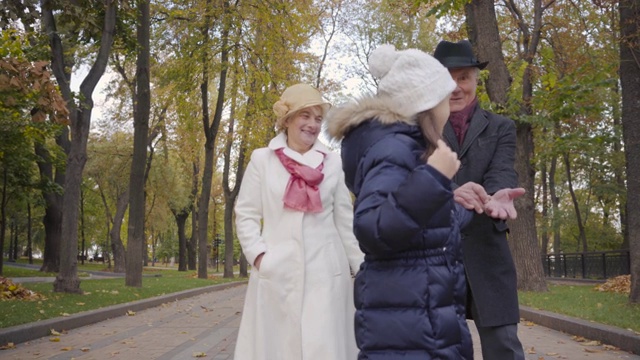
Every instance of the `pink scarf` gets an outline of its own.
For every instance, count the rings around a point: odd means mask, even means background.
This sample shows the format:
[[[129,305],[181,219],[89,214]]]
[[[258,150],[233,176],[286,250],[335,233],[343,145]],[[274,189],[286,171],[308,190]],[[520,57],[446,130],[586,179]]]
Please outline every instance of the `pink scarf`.
[[[288,182],[283,199],[285,207],[294,210],[306,212],[317,213],[321,212],[323,209],[318,186],[322,181],[324,177],[322,172],[323,166],[323,162],[315,169],[301,164],[290,158],[284,152],[284,147],[274,151],[285,168],[291,175]]]

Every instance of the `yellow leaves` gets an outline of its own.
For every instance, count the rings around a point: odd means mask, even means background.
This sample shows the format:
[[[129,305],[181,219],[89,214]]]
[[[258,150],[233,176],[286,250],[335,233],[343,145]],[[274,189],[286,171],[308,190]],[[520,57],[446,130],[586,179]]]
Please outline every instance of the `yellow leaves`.
[[[134,311],[128,310],[126,313],[126,315],[131,316],[135,316],[136,313]]]
[[[58,337],[53,337],[48,339],[50,340],[48,341],[53,342],[60,342],[60,338]]]
[[[585,346],[584,351],[590,353],[598,353],[602,352],[602,350],[598,348],[592,348],[595,347],[599,347],[601,344],[601,342],[594,340],[588,340],[581,336],[572,336],[571,339],[579,343],[584,346]],[[609,350],[606,346],[604,350]]]
[[[42,295],[25,288],[20,284],[14,284],[11,279],[0,276],[0,300],[25,300],[29,301],[42,300],[47,299]]]
[[[0,350],[2,350],[15,349],[16,347],[14,343],[12,342],[10,342],[5,345],[0,346]]]
[[[595,289],[602,292],[611,292],[625,294],[630,294],[631,280],[629,275],[621,275],[616,277],[609,279],[603,284],[597,285]]]
[[[202,352],[194,352],[192,355],[193,357],[198,358],[205,357],[207,356],[206,353]]]
[[[60,333],[54,329],[50,329],[50,335],[57,336],[61,335],[61,333]]]

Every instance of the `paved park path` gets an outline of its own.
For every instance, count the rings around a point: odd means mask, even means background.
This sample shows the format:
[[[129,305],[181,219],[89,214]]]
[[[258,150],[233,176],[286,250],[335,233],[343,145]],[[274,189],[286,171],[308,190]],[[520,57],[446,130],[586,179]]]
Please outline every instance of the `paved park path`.
[[[70,359],[85,360],[121,359],[125,360],[217,359],[233,359],[233,352],[240,320],[246,285],[237,286],[167,303],[157,307],[141,311],[129,316],[122,316],[65,332],[58,336],[50,336],[19,344],[13,349],[0,351],[0,359],[28,360],[33,359],[66,360]],[[608,348],[604,346],[578,342],[569,335],[527,322],[519,325],[519,334],[524,345],[527,360],[582,359],[604,360],[625,359],[640,360],[639,356]],[[471,322],[470,326],[474,339],[476,360],[483,360],[480,354],[475,327]]]

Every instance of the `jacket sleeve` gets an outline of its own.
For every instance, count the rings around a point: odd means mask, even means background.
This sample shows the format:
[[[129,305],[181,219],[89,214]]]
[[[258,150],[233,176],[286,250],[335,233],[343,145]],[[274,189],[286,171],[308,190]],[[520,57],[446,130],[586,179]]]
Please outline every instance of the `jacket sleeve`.
[[[352,274],[356,274],[359,270],[360,266],[364,259],[364,255],[360,249],[357,241],[353,232],[353,208],[351,195],[346,186],[343,172],[340,170],[340,175],[334,195],[333,214],[334,222],[340,237],[345,253],[347,257]]]
[[[426,164],[415,167],[415,156],[411,148],[399,141],[383,141],[378,142],[370,148],[363,158],[361,168],[362,184],[355,207],[354,233],[365,253],[378,254],[401,251],[411,246],[411,240],[418,235],[436,213],[452,199],[451,181],[434,168]]]
[[[516,145],[516,129],[515,124],[512,120],[494,115],[491,121],[500,122],[497,137],[497,143],[494,155],[483,178],[483,186],[488,194],[493,194],[499,190],[505,188],[514,188],[518,185],[517,174],[514,168]]]
[[[237,201],[234,209],[236,217],[235,221],[236,225],[236,232],[244,254],[248,262],[253,266],[256,257],[267,250],[266,245],[261,234],[261,222],[263,218],[263,213],[261,189],[261,177],[258,165],[260,160],[254,151],[243,177]]]

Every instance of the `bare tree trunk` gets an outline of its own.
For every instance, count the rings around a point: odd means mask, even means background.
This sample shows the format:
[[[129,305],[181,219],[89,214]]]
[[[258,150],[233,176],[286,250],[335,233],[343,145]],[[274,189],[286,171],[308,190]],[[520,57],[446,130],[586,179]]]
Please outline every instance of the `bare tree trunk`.
[[[526,123],[517,123],[517,147],[515,161],[515,167],[518,174],[519,186],[524,187],[528,193],[515,202],[518,218],[509,222],[510,226],[509,243],[516,267],[518,278],[518,288],[524,290],[545,291],[546,287],[535,223],[534,193],[535,195],[534,180],[535,171],[531,165],[531,160],[533,156],[533,138],[531,126]],[[475,50],[482,61],[489,61],[488,67],[490,74],[487,85],[487,92],[492,102],[496,103],[499,107],[505,104],[510,84],[510,78],[502,53],[502,49],[493,0],[474,0],[465,6],[468,33]],[[523,90],[523,101],[526,105],[531,97],[530,68],[525,71]],[[526,60],[530,62],[537,46],[539,30],[535,33],[535,39],[531,42],[532,46],[528,48],[528,56]],[[540,1],[536,0],[536,14],[540,17]],[[526,41],[531,40],[526,36]]]
[[[626,213],[626,198],[623,194],[626,184],[625,185],[624,166],[618,165],[613,168],[615,182],[620,192],[618,204],[619,217],[620,217],[621,232],[623,237],[623,241],[619,249],[629,249],[629,238],[628,223]],[[612,104],[613,108],[614,108],[613,113],[614,128],[622,128],[620,110],[617,103]],[[614,153],[618,154],[623,152],[622,145],[621,143],[616,141],[612,143]],[[616,83],[615,91],[617,92],[618,88]]]
[[[487,92],[491,101],[500,107],[504,106],[507,100],[507,96],[511,80],[510,75],[506,66],[503,55],[502,46],[495,11],[494,1],[486,0],[474,0],[465,6],[466,22],[466,27],[470,42],[474,45],[474,49],[478,58],[482,61],[488,61],[487,69],[489,72],[489,76],[486,86]]]
[[[211,192],[212,175],[213,173],[214,147],[222,115],[226,85],[226,79],[228,68],[228,57],[229,51],[228,46],[230,21],[228,12],[229,2],[226,0],[223,3],[223,11],[222,20],[224,23],[221,35],[221,67],[218,87],[216,107],[211,125],[209,124],[208,103],[208,93],[207,89],[209,81],[208,76],[208,58],[206,50],[203,55],[203,81],[201,86],[203,117],[203,125],[206,137],[205,148],[205,165],[203,176],[201,194],[199,201],[198,222],[198,247],[199,251],[198,278],[207,278],[207,258],[208,260],[207,241],[208,209]],[[206,14],[203,32],[204,39],[203,48],[206,48],[209,42],[210,20],[210,14]],[[207,9],[211,9],[211,1],[207,0]]]
[[[0,275],[2,275],[3,271],[4,250],[6,227],[6,207],[8,199],[7,193],[8,171],[7,167],[5,167],[3,172],[2,191],[0,199]]]
[[[116,3],[112,0],[105,0],[105,12],[100,47],[96,55],[94,64],[80,86],[80,106],[76,107],[70,88],[70,76],[64,60],[66,54],[56,28],[54,14],[54,5],[51,0],[41,0],[42,17],[43,29],[49,37],[52,57],[51,66],[69,110],[71,140],[66,169],[63,202],[63,210],[60,261],[60,270],[53,284],[54,292],[82,293],[77,271],[78,217],[80,190],[83,169],[86,162],[86,149],[93,105],[92,94],[98,82],[104,73],[113,41],[116,15]]]
[[[128,241],[127,246],[126,274],[125,281],[126,286],[137,287],[142,287],[143,253],[145,242],[144,226],[145,212],[145,172],[147,160],[147,152],[150,110],[150,79],[149,75],[150,41],[150,15],[149,0],[141,0],[137,2],[138,8],[137,40],[138,44],[136,75],[136,87],[134,111],[134,146],[130,177]]]
[[[621,33],[620,40],[620,77],[622,100],[622,120],[627,176],[627,207],[626,211],[628,226],[629,245],[631,260],[631,289],[629,301],[633,303],[640,303],[640,120],[637,116],[640,112],[640,0],[621,0],[619,4]]]
[[[80,260],[82,265],[84,265],[85,257],[85,251],[86,239],[85,234],[84,211],[84,192],[81,186],[80,199],[80,236],[81,240],[80,255]]]
[[[241,252],[239,262],[239,276],[242,277],[248,277],[248,262],[244,254],[244,253]]]
[[[118,196],[116,203],[116,210],[114,216],[111,216],[106,197],[102,187],[98,184],[99,191],[104,205],[108,228],[108,237],[110,240],[114,263],[113,272],[116,273],[125,273],[126,253],[124,246],[121,239],[121,230],[123,221],[129,202],[129,188],[125,186],[125,190]]]
[[[116,204],[116,210],[113,219],[112,225],[109,234],[111,245],[111,251],[113,255],[113,272],[118,273],[125,273],[126,269],[126,250],[121,238],[121,230],[124,218],[129,202],[129,191],[128,186],[118,197]]]
[[[186,252],[186,238],[185,229],[186,221],[189,216],[190,210],[187,208],[177,211],[172,209],[172,212],[176,221],[176,224],[178,229],[179,249],[178,264],[179,262],[178,271],[187,271]]]
[[[579,231],[578,241],[582,246],[582,251],[587,253],[588,249],[586,235],[579,205],[573,186],[569,155],[565,152],[563,155],[564,162],[567,179],[567,183],[574,207],[574,210],[576,215],[576,219]]]
[[[192,205],[191,228],[191,236],[189,240],[186,245],[187,249],[188,265],[188,270],[196,270],[197,257],[196,255],[198,232],[198,209],[196,201],[198,192],[198,184],[199,168],[198,161],[193,162],[193,171],[192,186],[191,197],[193,202]]]
[[[551,223],[553,235],[553,246],[555,257],[554,256],[555,268],[554,266],[555,271],[554,275],[559,278],[562,274],[561,261],[559,255],[561,251],[560,234],[560,227],[558,222],[559,210],[559,204],[560,200],[557,195],[555,177],[557,166],[557,158],[555,154],[551,161],[551,165],[549,173],[549,186],[552,208],[552,216]]]
[[[54,191],[47,190],[43,190],[42,194],[45,204],[45,214],[42,220],[45,232],[43,258],[43,262],[40,271],[45,272],[58,272],[60,264],[60,251],[62,223],[62,201],[63,195]],[[62,190],[65,180],[65,170],[63,166],[55,168],[55,177],[53,173],[54,169],[53,160],[50,153],[42,143],[35,143],[35,153],[42,160],[37,162],[42,182],[55,182]],[[60,134],[56,137],[56,143],[68,154],[70,146],[69,135],[69,131],[67,127],[63,127]]]
[[[27,252],[28,260],[29,264],[33,264],[32,243],[32,218],[31,203],[29,200],[27,203]]]
[[[540,199],[542,204],[542,225],[543,223],[541,238],[541,255],[545,257],[548,251],[549,239],[549,216],[548,193],[548,177],[546,164],[543,159],[541,162],[541,172],[542,190],[540,195]]]

